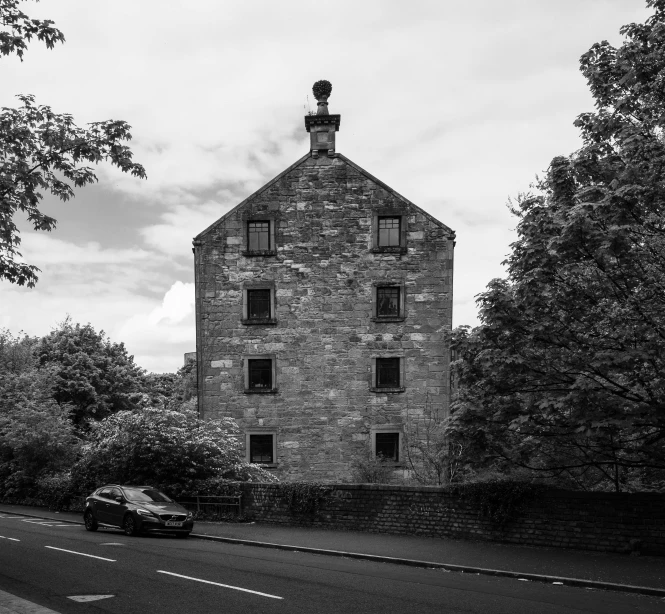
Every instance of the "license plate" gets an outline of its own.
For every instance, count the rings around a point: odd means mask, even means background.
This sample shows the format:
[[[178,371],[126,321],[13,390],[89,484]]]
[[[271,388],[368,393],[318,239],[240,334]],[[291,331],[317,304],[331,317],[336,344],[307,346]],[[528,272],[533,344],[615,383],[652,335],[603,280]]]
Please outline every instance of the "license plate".
[[[183,522],[177,521],[166,521],[165,524],[165,526],[170,527],[181,527],[183,526]]]

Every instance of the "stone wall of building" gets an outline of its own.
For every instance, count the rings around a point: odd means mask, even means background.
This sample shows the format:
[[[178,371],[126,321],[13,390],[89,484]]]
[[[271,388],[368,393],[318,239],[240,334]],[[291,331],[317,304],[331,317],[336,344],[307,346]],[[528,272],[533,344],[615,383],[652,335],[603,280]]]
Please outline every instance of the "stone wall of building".
[[[452,322],[453,232],[339,154],[332,157],[305,157],[198,237],[195,243],[197,310],[197,340],[200,411],[205,418],[233,417],[245,431],[277,433],[277,465],[269,469],[284,479],[349,480],[354,460],[368,456],[373,428],[395,429],[402,432],[431,414],[443,419],[449,405],[449,346],[446,338]],[[243,325],[243,293],[250,283],[269,282],[274,290],[276,324]],[[272,394],[245,394],[243,356],[274,355],[277,392]],[[373,250],[372,229],[377,214],[402,213],[407,224],[405,252]],[[406,318],[397,322],[373,322],[373,294],[377,283],[403,284]],[[404,391],[389,393],[371,392],[372,358],[398,355],[404,366]],[[275,255],[247,256],[247,220],[269,218],[274,225]]]
[[[554,490],[548,491],[527,502],[515,518],[502,527],[495,526],[482,514],[477,506],[452,494],[449,489],[441,487],[415,487],[372,485],[331,485],[329,494],[320,500],[320,510],[314,514],[301,514],[291,512],[278,484],[241,484],[243,491],[243,510],[248,517],[258,521],[384,533],[407,534],[482,540],[529,545],[561,547],[610,552],[640,552],[644,554],[665,555],[665,495],[656,493],[590,493]]]

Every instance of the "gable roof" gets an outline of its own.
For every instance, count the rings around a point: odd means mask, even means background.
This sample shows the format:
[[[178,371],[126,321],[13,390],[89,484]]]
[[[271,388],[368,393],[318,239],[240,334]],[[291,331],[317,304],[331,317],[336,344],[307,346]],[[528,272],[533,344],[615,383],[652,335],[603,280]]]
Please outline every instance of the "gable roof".
[[[312,156],[310,151],[301,158],[230,210],[200,233],[193,240],[195,243],[200,241],[235,212],[275,184],[283,177],[302,164]],[[386,184],[340,153],[335,153],[333,156],[342,160],[351,167],[365,177],[378,185],[388,192],[393,196],[426,217],[431,222],[449,232],[452,238],[455,238],[455,231],[395,191]]]

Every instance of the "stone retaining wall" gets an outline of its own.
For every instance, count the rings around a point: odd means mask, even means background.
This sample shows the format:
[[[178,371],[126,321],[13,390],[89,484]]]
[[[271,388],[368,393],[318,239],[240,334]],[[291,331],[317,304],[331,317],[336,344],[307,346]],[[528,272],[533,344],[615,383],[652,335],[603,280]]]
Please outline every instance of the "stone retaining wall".
[[[375,485],[330,485],[331,491],[320,503],[320,510],[315,514],[299,514],[291,512],[278,484],[260,484],[244,483],[243,488],[243,509],[249,518],[266,522],[305,525],[339,529],[483,540],[529,545],[550,546],[612,552],[641,552],[645,554],[665,555],[665,494],[590,493],[555,490],[547,491],[524,505],[519,517],[501,527],[493,526],[489,519],[482,516],[478,507],[453,495],[442,487],[414,487]]]

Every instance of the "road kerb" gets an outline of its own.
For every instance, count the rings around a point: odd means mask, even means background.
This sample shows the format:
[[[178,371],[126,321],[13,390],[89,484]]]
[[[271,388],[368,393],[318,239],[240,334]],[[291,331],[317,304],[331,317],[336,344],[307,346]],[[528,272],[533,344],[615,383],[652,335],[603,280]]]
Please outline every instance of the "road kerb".
[[[641,594],[661,597],[665,597],[665,589],[596,581],[577,578],[571,578],[484,568],[435,562],[333,550],[281,544],[191,533],[189,537],[213,541],[275,549],[371,561],[425,568],[442,569],[454,572],[469,573],[528,580],[537,582],[550,583],[559,582],[567,586]]]

